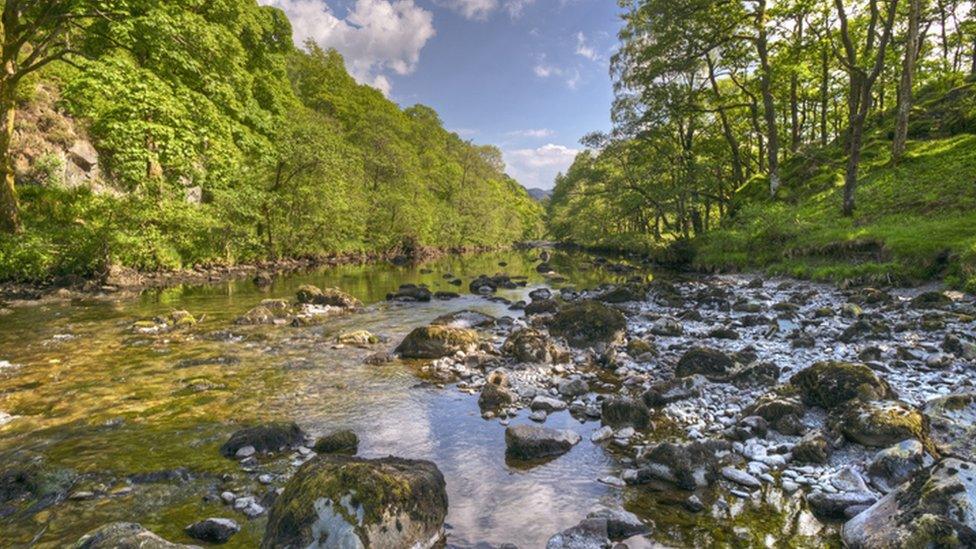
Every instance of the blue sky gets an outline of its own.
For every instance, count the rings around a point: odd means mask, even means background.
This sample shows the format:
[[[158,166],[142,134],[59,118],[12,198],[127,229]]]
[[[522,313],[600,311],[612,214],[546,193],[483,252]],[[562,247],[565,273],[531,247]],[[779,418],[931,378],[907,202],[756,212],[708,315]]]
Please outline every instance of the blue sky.
[[[509,173],[527,187],[551,188],[555,173],[565,170],[580,147],[578,141],[586,132],[609,129],[609,111],[612,94],[608,65],[619,23],[617,6],[613,0],[258,0],[263,4],[283,8],[292,20],[297,42],[310,37],[326,47],[334,47],[345,55],[348,68],[357,79],[382,89],[389,97],[405,107],[420,102],[438,110],[447,128],[474,142],[495,144],[503,150]]]

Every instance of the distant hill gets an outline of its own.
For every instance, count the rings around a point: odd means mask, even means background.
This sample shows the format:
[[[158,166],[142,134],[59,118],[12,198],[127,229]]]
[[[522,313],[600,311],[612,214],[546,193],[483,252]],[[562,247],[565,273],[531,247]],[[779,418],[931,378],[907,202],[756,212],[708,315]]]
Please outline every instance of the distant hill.
[[[527,191],[531,198],[535,200],[540,202],[549,198],[552,196],[552,191],[536,188],[528,188]]]

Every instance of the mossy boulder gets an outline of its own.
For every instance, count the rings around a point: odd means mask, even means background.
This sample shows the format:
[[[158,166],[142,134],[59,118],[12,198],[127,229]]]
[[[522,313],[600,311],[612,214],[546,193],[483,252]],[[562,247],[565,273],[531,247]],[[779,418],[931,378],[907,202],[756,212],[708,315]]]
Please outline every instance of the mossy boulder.
[[[355,455],[358,451],[359,438],[352,430],[340,430],[328,434],[318,439],[313,446],[314,451],[320,454],[338,454]]]
[[[671,403],[699,396],[708,384],[708,380],[703,376],[697,374],[683,378],[677,378],[652,385],[642,396],[643,402],[650,407],[661,407]]]
[[[525,307],[524,312],[526,316],[531,316],[545,314],[551,314],[557,312],[560,307],[560,303],[555,299],[544,299],[540,300],[534,300]]]
[[[907,439],[916,439],[924,443],[928,441],[928,422],[919,410],[899,401],[876,401],[866,402],[854,401],[836,411],[833,418],[837,427],[849,440],[871,447],[886,447]]]
[[[601,409],[601,419],[603,424],[617,429],[629,426],[641,430],[650,427],[650,412],[645,403],[639,400],[624,396],[614,396],[604,400]]]
[[[235,323],[241,325],[270,325],[275,323],[277,316],[272,310],[263,305],[258,305],[236,319]]]
[[[452,355],[457,352],[469,352],[475,350],[479,341],[478,333],[468,329],[443,326],[432,325],[413,329],[395,350],[402,358],[425,359],[436,359]]]
[[[685,352],[679,360],[675,369],[675,376],[680,378],[698,374],[702,375],[711,380],[725,379],[733,370],[735,362],[729,355],[719,350],[705,347],[695,347]]]
[[[198,320],[190,312],[183,310],[177,310],[170,313],[169,317],[169,321],[175,329],[176,328],[189,327],[197,324]]]
[[[558,351],[549,337],[541,331],[530,328],[526,328],[514,332],[507,338],[502,347],[503,353],[514,358],[520,362],[535,363],[551,363],[558,357]]]
[[[172,543],[158,536],[136,523],[117,522],[105,525],[90,532],[81,537],[73,547],[77,549],[201,549],[197,546]]]
[[[889,549],[911,549],[925,547],[976,547],[976,463],[950,458],[920,472],[909,482],[902,485],[844,524],[841,534],[845,546],[854,549],[884,548]]]
[[[266,532],[261,547],[265,549],[319,547],[405,547],[428,548],[435,546],[443,537],[443,523],[447,514],[448,502],[444,477],[435,465],[428,461],[395,458],[369,459],[335,455],[316,457],[301,467],[288,482],[270,510]]]
[[[832,361],[824,361],[815,364],[797,373],[791,378],[790,383],[798,389],[800,395],[807,404],[818,406],[831,410],[854,399],[873,400],[897,397],[888,383],[882,379],[870,368],[863,364]]]
[[[602,302],[616,304],[643,300],[646,293],[646,289],[635,285],[620,285],[606,290],[599,295],[597,299]]]
[[[799,397],[791,387],[786,386],[774,389],[758,397],[756,401],[744,410],[743,414],[749,416],[760,416],[771,424],[776,424],[783,418],[789,416],[802,417],[807,409]]]
[[[296,295],[297,301],[301,304],[306,304],[335,307],[343,309],[353,309],[362,307],[362,303],[357,299],[349,294],[337,288],[331,288],[321,289],[315,286],[309,285],[303,285],[299,289]]]
[[[950,456],[969,461],[976,461],[976,392],[952,394],[930,400],[923,406],[923,412],[929,421],[932,440],[940,454]]]
[[[355,330],[357,331],[347,332],[340,334],[336,337],[336,342],[343,345],[349,345],[359,347],[367,347],[375,344],[379,342],[379,338],[376,336],[365,330]]]
[[[240,449],[250,446],[260,453],[275,452],[288,448],[303,445],[305,438],[305,434],[299,426],[293,422],[274,422],[241,429],[235,432],[220,448],[221,455],[228,457],[234,457]]]
[[[552,318],[549,325],[551,334],[565,339],[571,346],[578,348],[585,348],[601,343],[608,344],[617,341],[622,335],[626,327],[626,319],[621,312],[596,301],[586,300],[569,304],[561,308]]]
[[[910,307],[917,309],[938,309],[946,307],[952,303],[952,299],[942,292],[930,291],[932,292],[924,292],[914,297],[910,302]]]
[[[826,464],[832,452],[831,444],[822,431],[818,430],[807,432],[793,449],[793,456],[795,461],[799,463],[803,463]]]
[[[643,339],[637,338],[631,338],[627,344],[627,353],[633,358],[637,358],[647,354],[653,355],[657,353],[656,347],[651,343]]]
[[[716,479],[719,462],[718,455],[723,454],[731,448],[731,444],[725,440],[710,439],[702,441],[695,441],[684,443],[663,442],[650,447],[643,453],[635,476],[625,479],[632,484],[652,484],[664,488],[678,488],[684,490],[695,490],[709,485]]]
[[[488,411],[493,411],[512,404],[518,400],[517,395],[510,389],[502,384],[488,382],[483,387],[479,397],[479,407],[483,412]]]

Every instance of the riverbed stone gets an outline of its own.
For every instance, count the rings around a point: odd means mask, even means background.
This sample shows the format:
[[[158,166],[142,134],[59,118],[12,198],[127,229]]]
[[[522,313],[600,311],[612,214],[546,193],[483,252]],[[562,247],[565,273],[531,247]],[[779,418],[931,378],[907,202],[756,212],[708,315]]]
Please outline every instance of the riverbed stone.
[[[521,362],[534,363],[551,363],[558,357],[558,351],[549,337],[541,331],[531,328],[525,328],[516,331],[507,338],[502,347],[502,352]]]
[[[218,544],[226,543],[232,536],[240,531],[240,525],[233,520],[225,518],[209,518],[187,526],[185,530],[187,535],[195,539],[209,543]]]
[[[878,547],[905,549],[920,547],[976,547],[976,464],[951,458],[920,472],[909,482],[905,483],[847,522],[842,529],[842,539],[846,546],[855,549],[866,549]]]
[[[925,403],[923,411],[930,424],[931,438],[940,453],[946,455],[969,461],[976,461],[976,392],[956,393],[933,399]]]
[[[626,321],[624,316],[620,311],[596,301],[585,300],[579,302],[567,304],[554,314],[549,324],[551,334],[563,338],[572,346],[578,348],[585,348],[601,343],[613,343],[620,339],[626,327]]]
[[[634,536],[646,534],[652,530],[635,514],[622,509],[615,509],[607,507],[600,507],[587,514],[587,519],[603,519],[607,521],[607,537],[612,540],[617,541],[623,540]]]
[[[424,549],[435,546],[443,537],[443,526],[448,506],[445,479],[432,462],[391,457],[375,459],[331,455],[317,457],[302,466],[288,482],[270,510],[266,532],[261,547],[265,549],[300,547],[412,547]]]
[[[719,461],[718,454],[727,452],[731,446],[727,441],[709,439],[709,440],[680,443],[664,442],[648,447],[640,458],[640,466],[635,477],[630,482],[634,484],[642,484],[655,482],[669,484],[684,490],[692,490],[709,485],[715,478]]]
[[[802,439],[794,446],[792,451],[794,460],[801,463],[826,464],[832,452],[832,446],[828,438],[820,429],[810,431],[804,435]]]
[[[561,532],[549,538],[546,545],[546,549],[608,549],[612,546],[609,537],[607,520],[600,518],[584,519],[577,525]]]
[[[835,417],[836,424],[841,432],[850,440],[869,447],[886,447],[909,438],[914,438],[923,442],[928,442],[928,423],[920,411],[902,402],[896,401],[874,401],[870,402],[852,402],[839,412],[839,417]]]
[[[735,364],[732,358],[724,352],[717,349],[702,347],[695,347],[685,352],[678,361],[675,371],[675,377],[686,377],[697,374],[702,375],[711,380],[724,379],[730,374]]]
[[[483,387],[479,397],[479,408],[483,411],[496,411],[501,408],[515,403],[518,399],[517,395],[509,388],[503,385],[489,382]]]
[[[301,304],[306,304],[336,307],[343,309],[354,309],[362,307],[362,303],[357,299],[349,294],[337,288],[329,288],[321,289],[312,285],[303,285],[298,290],[296,296],[297,301]]]
[[[601,407],[601,419],[602,423],[615,429],[626,427],[631,427],[642,430],[648,428],[650,424],[650,413],[646,405],[639,400],[624,396],[611,396],[603,401]]]
[[[73,547],[77,549],[201,549],[197,546],[178,544],[170,542],[149,531],[137,523],[116,522],[102,526],[82,536]]]
[[[439,316],[432,321],[431,325],[443,326],[466,329],[485,328],[494,325],[496,321],[495,317],[477,311],[469,310],[462,310]]]
[[[642,395],[643,402],[650,407],[661,407],[671,403],[698,397],[707,386],[709,382],[704,376],[697,374],[682,378],[678,378],[653,385]]]
[[[530,460],[558,456],[566,453],[581,440],[580,435],[570,430],[560,430],[531,425],[516,425],[507,427],[505,433],[506,455],[511,458],[522,460]]]
[[[226,457],[234,457],[239,450],[246,447],[252,447],[258,452],[276,452],[291,447],[299,446],[304,442],[305,434],[299,426],[293,422],[274,422],[241,429],[235,432],[228,441],[223,444],[220,449],[221,454]]]
[[[359,438],[353,431],[346,429],[330,433],[318,439],[313,446],[314,451],[321,454],[340,454],[355,455],[358,451]]]
[[[913,477],[915,473],[932,465],[935,461],[926,451],[922,443],[914,439],[908,439],[880,451],[876,454],[868,465],[867,472],[872,485],[884,493],[890,492]]]
[[[873,400],[897,397],[889,384],[878,376],[873,370],[864,364],[833,361],[821,361],[797,373],[791,378],[790,383],[799,390],[799,393],[807,404],[814,405],[830,410],[840,406],[854,399]]]
[[[829,493],[820,491],[807,494],[806,500],[812,511],[817,517],[828,519],[836,519],[845,518],[845,510],[853,506],[861,506],[874,504],[877,500],[876,496],[869,492],[843,492]]]
[[[432,325],[413,329],[395,350],[401,357],[411,359],[436,359],[452,355],[458,352],[471,352],[476,348],[479,340],[478,333],[468,329]]]
[[[364,348],[379,342],[379,338],[366,330],[355,330],[355,331],[340,333],[336,338],[336,342],[340,344],[360,347],[364,347]]]

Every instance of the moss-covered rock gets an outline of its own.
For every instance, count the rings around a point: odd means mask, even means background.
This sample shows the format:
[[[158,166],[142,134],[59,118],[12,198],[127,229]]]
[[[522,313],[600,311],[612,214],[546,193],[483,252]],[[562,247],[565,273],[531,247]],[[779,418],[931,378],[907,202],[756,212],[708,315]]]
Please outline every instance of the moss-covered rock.
[[[340,344],[361,347],[367,347],[375,344],[379,342],[379,338],[376,336],[365,330],[357,330],[355,331],[342,333],[336,337],[336,342]]]
[[[244,315],[237,318],[235,322],[240,325],[270,325],[275,323],[277,317],[273,311],[263,305],[259,305],[247,311]]]
[[[743,411],[744,415],[753,415],[761,417],[774,425],[781,419],[787,416],[802,417],[807,409],[791,387],[780,387],[760,396],[755,402]]]
[[[931,438],[940,454],[951,456],[970,461],[976,461],[976,392],[957,393],[930,400],[923,406],[923,412],[930,423]]]
[[[791,378],[790,383],[799,390],[799,393],[807,404],[819,406],[831,410],[856,398],[864,401],[897,397],[890,386],[866,365],[862,364],[832,361],[823,361],[815,364],[797,373]]]
[[[362,303],[359,300],[337,288],[333,288],[319,289],[318,287],[310,285],[303,285],[299,289],[296,295],[297,301],[301,304],[306,304],[335,307],[346,309],[353,309],[362,307]]]
[[[358,451],[359,438],[352,430],[340,430],[331,433],[320,438],[316,441],[313,448],[317,453],[324,454],[338,454],[355,455]]]
[[[555,336],[563,338],[572,346],[578,348],[584,348],[600,343],[613,343],[621,337],[626,327],[626,321],[624,315],[619,311],[596,301],[585,300],[564,306],[554,315],[550,322],[550,332]]]
[[[541,331],[530,328],[526,328],[514,332],[507,338],[502,347],[502,352],[521,362],[536,363],[551,363],[558,357],[558,352],[555,346],[548,336]]]
[[[735,362],[730,356],[720,350],[703,347],[695,347],[685,352],[679,360],[675,369],[675,377],[686,377],[697,374],[702,375],[711,380],[724,379],[732,372]]]
[[[837,427],[848,439],[869,447],[886,447],[907,439],[914,438],[924,443],[928,441],[928,422],[919,410],[898,401],[876,401],[866,402],[854,401],[836,411],[833,418]]]
[[[519,460],[533,460],[558,456],[566,453],[581,440],[580,435],[570,430],[560,430],[531,425],[515,425],[507,427],[505,432],[506,454],[508,458]]]
[[[910,307],[917,309],[939,309],[951,304],[952,300],[943,292],[932,291],[930,292],[924,292],[914,297],[910,302]]]
[[[105,525],[82,536],[74,546],[74,549],[199,549],[199,546],[184,545],[169,542],[144,528],[141,524],[119,522]]]
[[[816,430],[807,433],[793,448],[793,456],[795,461],[799,463],[803,463],[826,464],[832,452],[831,444],[822,431]]]
[[[633,359],[647,354],[655,355],[658,352],[654,345],[644,339],[636,338],[631,338],[627,344],[627,352]]]
[[[479,340],[478,333],[468,329],[434,325],[415,329],[400,343],[395,352],[404,358],[427,359],[435,359],[451,355],[459,351],[469,352],[475,349]]]
[[[518,400],[517,395],[507,387],[501,384],[488,382],[482,389],[479,398],[479,406],[482,411],[493,411],[512,404]]]
[[[293,422],[275,422],[241,429],[234,433],[229,440],[222,445],[220,449],[221,455],[233,458],[240,449],[248,446],[252,447],[258,452],[275,452],[290,447],[298,446],[304,443],[305,434],[299,426]]]
[[[623,303],[635,301],[642,301],[646,293],[646,288],[637,285],[630,284],[624,285],[616,286],[605,291],[600,294],[597,299],[605,303]]]
[[[601,419],[603,424],[617,429],[629,426],[641,430],[650,427],[650,411],[643,401],[623,396],[614,396],[604,400],[601,409]]]
[[[267,528],[261,547],[267,549],[309,547],[433,547],[443,537],[443,525],[448,506],[444,477],[432,462],[391,457],[373,460],[344,456],[330,455],[317,457],[302,466],[288,482],[270,510]]]

